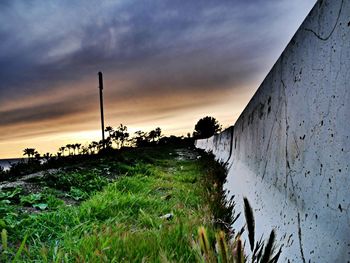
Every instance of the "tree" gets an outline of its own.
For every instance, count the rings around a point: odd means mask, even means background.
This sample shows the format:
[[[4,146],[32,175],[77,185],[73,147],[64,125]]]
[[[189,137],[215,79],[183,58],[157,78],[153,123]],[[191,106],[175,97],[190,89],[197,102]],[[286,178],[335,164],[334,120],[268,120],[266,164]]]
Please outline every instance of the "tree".
[[[137,147],[143,146],[147,144],[148,143],[147,134],[147,133],[140,130],[138,131],[136,131],[135,134],[134,141]]]
[[[108,126],[105,128],[105,132],[108,132],[109,136],[109,137],[113,137],[112,136],[114,132],[114,129],[110,126]]]
[[[37,152],[35,149],[36,148],[27,148],[22,151],[24,152],[23,155],[27,155],[28,157],[29,158],[34,157]]]
[[[111,126],[107,126],[105,129],[105,132],[108,132],[109,136],[108,135],[107,142],[111,143],[107,146],[112,147],[112,142],[114,142],[115,143],[117,148],[119,148],[123,147],[125,142],[128,141],[129,135],[128,131],[127,133],[127,128],[125,125],[121,124],[115,129]]]
[[[128,140],[129,136],[129,133],[127,131],[127,127],[125,125],[121,124],[120,125],[117,129],[117,132],[119,132],[119,139],[121,143],[121,147],[123,147],[126,140]]]
[[[73,145],[72,144],[68,144],[65,146],[68,151],[68,155],[71,155],[71,151],[70,151],[73,147]]]
[[[161,130],[159,127],[154,130],[151,130],[148,135],[148,140],[152,142],[154,142],[160,139],[161,135]]]
[[[161,137],[162,136],[161,132],[162,134],[161,129],[162,128],[158,127],[155,129],[155,132],[156,138],[154,139],[159,140]]]
[[[65,148],[67,147],[63,146],[59,148],[59,152],[60,152],[63,157],[64,155],[64,151],[67,149]]]
[[[156,131],[155,130],[151,130],[148,135],[148,137],[149,141],[153,141],[154,142],[156,138]]]
[[[91,144],[92,154],[95,154],[95,152],[99,144],[98,142],[94,141],[92,141]]]
[[[76,148],[78,151],[78,155],[80,152],[81,144],[77,143],[74,145],[74,153]]]
[[[73,155],[77,154],[76,153],[76,145],[75,144],[71,144],[71,147],[73,151]]]
[[[217,133],[221,130],[221,126],[217,120],[213,117],[206,116],[206,117],[200,119],[195,126],[194,133],[193,131],[193,136],[197,139],[199,139],[208,138]]]
[[[117,128],[111,135],[112,139],[113,139],[117,146],[117,148],[119,148],[123,147],[125,142],[129,137],[129,133],[127,131],[127,127],[125,125],[121,124]]]
[[[90,146],[91,145],[87,146],[82,146],[81,149],[81,153],[84,155],[90,154],[89,153],[90,148],[91,150]]]
[[[107,137],[104,141],[104,144],[102,144],[102,148],[100,149],[103,149],[103,145],[107,148],[112,148],[112,141],[110,137]],[[101,139],[101,143],[103,143],[102,141]]]

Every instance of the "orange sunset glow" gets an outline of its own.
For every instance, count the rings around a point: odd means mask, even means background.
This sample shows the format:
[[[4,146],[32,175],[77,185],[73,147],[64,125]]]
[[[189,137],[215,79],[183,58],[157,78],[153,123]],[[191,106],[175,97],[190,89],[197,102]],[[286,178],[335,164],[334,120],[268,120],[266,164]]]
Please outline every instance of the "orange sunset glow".
[[[224,1],[214,4],[209,1],[189,1],[183,2],[171,1],[149,3],[129,1],[52,2],[6,1],[0,3],[0,159],[23,157],[23,148],[34,147],[41,153],[49,152],[55,154],[60,146],[70,143],[87,144],[93,140],[101,140],[97,71],[102,71],[104,75],[104,92],[105,124],[114,127],[121,123],[127,126],[131,134],[138,130],[148,131],[160,126],[164,135],[185,135],[193,132],[194,125],[201,118],[208,115],[216,118],[224,128],[233,124],[300,24],[315,2],[314,0],[280,1],[257,1],[257,5],[243,1]]]

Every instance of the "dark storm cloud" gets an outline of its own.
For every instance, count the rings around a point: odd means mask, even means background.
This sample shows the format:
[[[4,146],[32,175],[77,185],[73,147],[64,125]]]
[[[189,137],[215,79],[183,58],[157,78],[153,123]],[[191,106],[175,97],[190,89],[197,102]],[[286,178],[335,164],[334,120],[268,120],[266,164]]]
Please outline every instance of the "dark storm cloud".
[[[145,96],[156,96],[167,92],[179,93],[190,91],[233,89],[237,86],[248,82],[258,72],[262,70],[262,65],[270,58],[271,50],[279,46],[281,35],[274,34],[270,27],[281,28],[276,21],[288,13],[289,1],[272,0],[268,1],[146,1],[80,1],[59,1],[1,1],[0,16],[0,125],[60,117],[85,110],[89,103],[72,106],[71,100],[60,102],[59,106],[49,101],[45,101],[30,108],[19,107],[8,111],[1,111],[1,104],[16,98],[26,99],[30,95],[57,89],[68,84],[72,85],[89,76],[96,77],[96,72],[103,69],[106,78],[127,80],[112,91],[113,97]],[[95,89],[96,83],[90,83]]]
[[[73,101],[69,101],[63,104],[61,103],[52,103],[54,102],[26,107],[18,108],[4,112],[0,112],[0,126],[4,126],[12,124],[32,123],[45,121],[49,120],[53,118],[61,118],[68,114],[72,114],[76,113],[81,112],[85,104],[75,103]],[[64,107],[61,106],[64,105]]]

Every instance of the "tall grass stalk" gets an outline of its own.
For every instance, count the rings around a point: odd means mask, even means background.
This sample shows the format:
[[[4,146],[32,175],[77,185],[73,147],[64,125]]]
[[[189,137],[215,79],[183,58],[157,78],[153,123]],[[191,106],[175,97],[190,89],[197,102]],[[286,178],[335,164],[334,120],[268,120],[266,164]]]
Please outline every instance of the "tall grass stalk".
[[[3,250],[6,251],[8,248],[8,243],[7,234],[7,230],[5,229],[3,229],[1,233],[1,237],[2,245]]]

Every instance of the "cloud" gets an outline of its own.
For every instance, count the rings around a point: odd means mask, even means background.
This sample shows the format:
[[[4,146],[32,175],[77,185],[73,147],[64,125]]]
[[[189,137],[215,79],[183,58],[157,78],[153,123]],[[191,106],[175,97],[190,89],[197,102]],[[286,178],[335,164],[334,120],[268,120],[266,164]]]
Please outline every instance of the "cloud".
[[[256,71],[261,64],[256,64],[258,56],[263,60],[265,55],[260,51],[270,45],[280,36],[276,35],[263,37],[274,22],[269,19],[279,6],[276,1],[268,1],[254,4],[241,1],[224,1],[220,3],[209,1],[180,1],[148,2],[130,1],[110,2],[90,1],[84,5],[78,5],[67,0],[59,3],[35,1],[15,1],[6,3],[1,12],[0,36],[5,40],[1,45],[0,65],[1,69],[0,77],[2,81],[0,88],[0,95],[6,94],[10,99],[15,96],[25,96],[30,92],[47,88],[67,81],[78,80],[94,73],[100,68],[118,75],[126,71],[133,72],[135,68],[150,69],[135,76],[150,81],[146,73],[157,67],[164,70],[160,72],[159,77],[167,70],[165,77],[169,77],[165,86],[178,86],[179,79],[182,79],[181,85],[187,81],[202,84],[204,76],[208,76],[206,83],[210,83],[213,88],[221,89],[220,80],[227,81],[229,77],[233,85],[249,78],[249,74]],[[199,85],[184,85],[199,89]],[[6,97],[0,96],[0,103]],[[147,84],[141,89],[148,89]],[[212,80],[207,80],[212,76]]]
[[[9,1],[5,0],[0,2],[0,104],[0,126],[6,127],[26,124],[55,121],[74,116],[88,115],[96,107],[97,83],[97,71],[104,71],[106,102],[112,111],[119,111],[128,115],[131,111],[127,104],[136,101],[144,118],[156,118],[154,107],[158,102],[165,101],[162,111],[168,115],[185,105],[179,101],[173,101],[176,97],[185,100],[186,96],[205,94],[208,104],[215,100],[218,104],[223,97],[220,93],[239,93],[242,86],[256,88],[260,77],[267,73],[312,5],[316,0],[306,0],[289,1],[285,0],[231,1],[182,1],[176,0],[154,1],[107,1],[90,0],[83,3],[66,0],[57,2],[36,0],[30,1]],[[149,98],[154,98],[154,106],[143,102]],[[90,122],[86,118],[82,118],[81,124]],[[192,107],[199,107],[199,103],[193,103]],[[204,105],[206,101],[198,99]]]
[[[8,125],[24,123],[31,123],[41,121],[45,121],[55,119],[66,116],[68,114],[73,114],[77,112],[82,111],[83,105],[81,104],[74,103],[74,101],[69,102],[65,101],[62,108],[62,103],[56,103],[50,102],[45,104],[37,105],[30,107],[16,108],[16,109],[4,112],[0,112],[1,117],[0,120],[0,126],[4,126]]]

